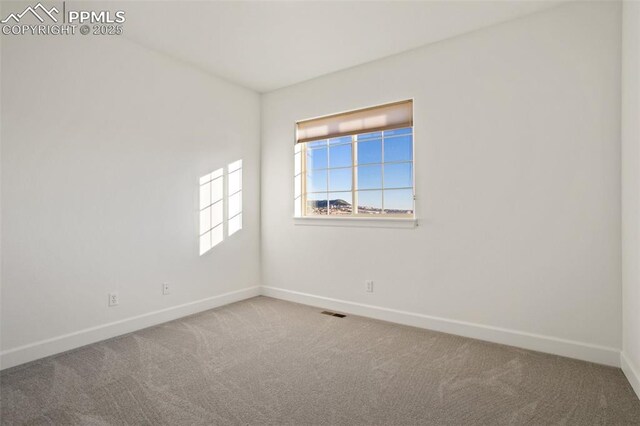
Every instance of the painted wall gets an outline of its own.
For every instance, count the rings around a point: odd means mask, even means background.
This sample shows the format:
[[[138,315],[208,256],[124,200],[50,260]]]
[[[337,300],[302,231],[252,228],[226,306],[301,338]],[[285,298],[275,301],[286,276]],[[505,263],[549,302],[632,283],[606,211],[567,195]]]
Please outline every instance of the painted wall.
[[[618,363],[621,344],[620,129],[620,45],[621,5],[614,3],[579,3],[567,5],[266,94],[262,103],[262,236],[263,282],[272,293],[327,304],[331,299],[379,307],[421,315],[445,323],[484,328],[492,333],[512,333],[503,341],[518,344],[518,338],[537,339],[544,345],[573,345],[567,354],[612,364]],[[416,186],[419,226],[414,229],[378,229],[296,225],[293,221],[293,132],[295,120],[414,97]],[[375,280],[375,293],[366,294],[364,281]],[[304,298],[307,294],[330,299]]]
[[[623,59],[622,102],[622,234],[623,310],[623,344],[622,367],[640,397],[640,230],[640,71],[640,2],[624,2],[623,11]]]
[[[66,335],[67,343],[49,348],[56,351],[130,330],[120,324],[105,334],[92,330],[85,338],[72,333],[259,285],[259,179],[260,103],[258,94],[223,81],[118,37],[2,37],[2,319],[2,358],[11,357],[10,364],[47,353],[15,354],[14,349]],[[244,228],[200,258],[198,249],[199,177],[240,158],[244,160]],[[140,317],[133,327],[171,318],[165,311],[158,318]],[[118,291],[121,304],[108,308],[108,292]],[[178,317],[211,303],[178,309]],[[171,294],[163,297],[160,284],[166,281],[171,284]]]

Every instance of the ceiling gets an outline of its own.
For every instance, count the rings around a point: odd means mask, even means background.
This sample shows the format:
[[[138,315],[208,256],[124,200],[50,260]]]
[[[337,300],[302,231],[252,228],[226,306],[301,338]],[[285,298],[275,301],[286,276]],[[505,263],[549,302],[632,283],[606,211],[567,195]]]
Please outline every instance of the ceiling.
[[[275,2],[268,1],[228,2],[189,2],[181,1],[157,2],[121,2],[121,7],[126,11],[125,36],[131,40],[195,65],[208,72],[259,92],[267,92],[326,74],[385,57],[481,28],[556,6],[560,2],[548,1],[511,1],[379,1],[375,2],[349,1],[332,2],[327,1]]]

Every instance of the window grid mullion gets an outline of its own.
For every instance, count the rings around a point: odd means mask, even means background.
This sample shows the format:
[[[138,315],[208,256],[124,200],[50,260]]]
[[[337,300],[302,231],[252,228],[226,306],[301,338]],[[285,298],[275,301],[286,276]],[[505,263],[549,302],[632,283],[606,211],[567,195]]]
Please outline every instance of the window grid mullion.
[[[395,164],[402,164],[413,163],[413,161],[411,160],[394,160],[396,161],[385,162],[385,163],[381,162],[369,163],[362,163],[363,166],[370,166],[388,164],[386,165]],[[328,167],[324,168],[308,169],[311,171],[325,171],[332,170],[347,169],[351,167],[352,166],[342,166],[338,167]]]
[[[380,187],[377,187],[373,188],[359,189],[358,191],[366,192],[367,191],[380,191],[384,188]],[[385,190],[393,190],[408,189],[412,189],[411,185],[405,187],[397,187],[385,188]],[[308,193],[311,194],[322,194],[328,192],[326,191],[312,191]],[[329,193],[341,193],[348,192],[350,191],[342,190],[337,190],[335,191],[329,191]]]
[[[371,191],[380,191],[384,189],[381,187],[375,187],[377,188],[373,188],[359,189],[358,191],[364,192]],[[414,187],[408,186],[404,187],[399,187],[383,188],[386,190],[396,190],[411,189]],[[311,194],[323,194],[327,192],[320,191],[317,191],[313,192],[314,191],[308,193]],[[330,193],[340,193],[349,192],[347,191],[343,191],[337,190],[335,191],[327,191]]]
[[[326,181],[327,187],[326,200],[327,202],[326,207],[327,211],[327,215],[329,215],[330,204],[329,195],[328,197],[330,185],[329,171],[331,163],[330,164],[331,159],[330,154],[329,142],[328,138],[326,142],[327,156],[327,174]]]
[[[385,210],[385,206],[384,197],[385,194],[384,189],[384,174],[385,166],[384,168],[385,160],[384,154],[385,140],[385,132],[382,132],[381,139],[381,179],[382,179],[381,184],[381,214],[384,214]]]
[[[305,144],[301,148],[301,176],[302,174],[301,181],[302,179],[301,186],[301,193],[302,191],[301,198],[301,212],[305,217],[307,214],[307,193],[306,195],[307,188],[307,178],[306,161],[307,149]]]
[[[358,210],[357,187],[358,183],[357,178],[357,148],[358,150],[357,141],[357,135],[352,135],[352,210],[351,214],[352,216],[357,214]]]

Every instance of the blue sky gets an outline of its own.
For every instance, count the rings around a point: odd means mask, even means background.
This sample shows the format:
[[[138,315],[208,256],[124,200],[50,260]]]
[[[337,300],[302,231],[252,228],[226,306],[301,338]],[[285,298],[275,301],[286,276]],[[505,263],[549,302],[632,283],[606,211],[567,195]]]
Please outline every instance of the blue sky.
[[[412,209],[413,203],[412,190],[392,188],[412,187],[412,141],[411,128],[387,131],[382,138],[382,131],[359,136],[357,145],[358,157],[357,177],[358,189],[379,189],[372,191],[358,191],[359,205],[364,206],[381,207],[383,191],[379,190],[382,186],[384,177],[384,190],[385,209]],[[351,136],[307,143],[307,192],[331,191],[330,199],[342,198],[351,203],[352,177],[352,161]],[[310,195],[309,199],[325,198],[327,195]],[[380,164],[384,162],[400,162],[391,164]]]

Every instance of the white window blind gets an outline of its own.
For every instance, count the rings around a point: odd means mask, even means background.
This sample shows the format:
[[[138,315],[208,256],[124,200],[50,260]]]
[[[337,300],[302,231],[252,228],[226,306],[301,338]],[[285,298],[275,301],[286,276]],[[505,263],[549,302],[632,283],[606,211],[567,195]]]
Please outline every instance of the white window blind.
[[[413,127],[413,100],[407,100],[389,104],[321,117],[313,119],[296,122],[296,143],[303,143],[312,141],[351,135],[409,127]]]

